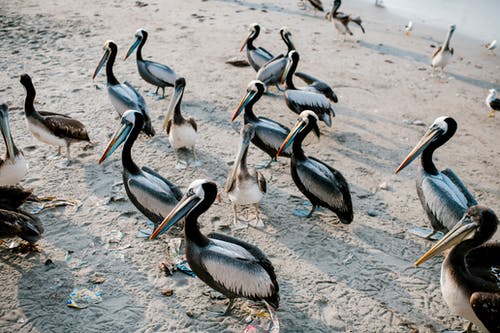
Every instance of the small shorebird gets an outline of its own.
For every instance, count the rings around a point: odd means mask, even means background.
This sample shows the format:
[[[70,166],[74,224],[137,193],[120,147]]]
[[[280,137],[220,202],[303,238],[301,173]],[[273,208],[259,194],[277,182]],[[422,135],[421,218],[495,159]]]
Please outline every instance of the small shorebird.
[[[237,209],[237,205],[254,205],[256,217],[255,227],[265,227],[262,221],[259,217],[259,203],[266,192],[266,181],[263,175],[253,168],[248,168],[247,163],[247,155],[250,142],[255,136],[255,130],[251,124],[245,124],[241,131],[241,143],[233,165],[232,170],[228,176],[226,184],[226,191],[233,205],[234,219],[235,228],[238,229],[245,227],[238,218]]]
[[[255,47],[252,43],[256,40],[260,33],[261,29],[260,25],[257,23],[252,23],[249,28],[249,32],[242,45],[240,49],[241,53],[245,47],[248,60],[253,69],[257,72],[262,66],[273,58],[273,55],[269,51],[262,47]]]
[[[410,34],[413,28],[413,22],[410,20],[408,24],[405,27],[405,35],[408,37],[410,37]]]
[[[20,81],[26,90],[26,96],[24,108],[28,127],[35,138],[42,142],[58,147],[58,156],[61,152],[61,147],[65,146],[67,152],[66,156],[67,160],[68,165],[71,159],[70,152],[70,147],[71,143],[85,141],[90,142],[89,136],[85,127],[81,122],[66,115],[49,112],[38,112],[34,106],[34,101],[36,93],[32,80],[28,74],[24,74],[20,76]]]
[[[470,332],[473,324],[477,326],[481,332],[487,333],[500,332],[500,276],[499,272],[500,262],[500,244],[497,242],[485,243],[494,236],[498,226],[498,219],[492,210],[482,206],[473,206],[468,209],[461,220],[437,243],[416,262],[416,266],[445,251],[451,249],[446,256],[442,264],[440,281],[443,298],[452,312],[466,319],[470,322],[465,332]]]
[[[429,239],[439,231],[446,231],[451,230],[456,223],[461,219],[467,208],[477,204],[474,196],[470,193],[457,175],[450,169],[438,171],[432,159],[435,150],[446,143],[455,133],[457,128],[457,123],[453,118],[444,116],[437,118],[414,148],[395,171],[396,174],[406,167],[421,154],[421,166],[422,168],[417,177],[417,193],[421,203],[431,223],[432,229],[426,228],[413,228],[409,231],[423,238]]]
[[[184,229],[185,251],[188,264],[197,277],[210,287],[223,294],[230,300],[229,304],[224,314],[230,314],[235,298],[243,297],[255,301],[264,301],[269,308],[270,312],[279,307],[279,287],[273,265],[264,253],[257,247],[238,239],[223,234],[213,233],[206,235],[202,234],[199,228],[198,218],[210,208],[217,196],[217,186],[213,181],[199,179],[192,182],[185,194],[178,204],[149,238],[154,239],[163,229],[168,230],[171,226],[184,217]]]
[[[493,41],[484,45],[485,48],[490,51],[490,53],[494,55],[495,57],[496,55],[496,54],[494,50],[495,50],[497,45],[497,41],[495,40],[493,40]]]
[[[22,151],[17,148],[13,140],[9,124],[8,111],[8,106],[5,104],[0,104],[0,129],[5,142],[6,150],[4,157],[0,159],[0,186],[10,185],[14,185],[20,182],[24,178],[28,171],[28,166]]]
[[[352,22],[358,25],[361,29],[364,34],[365,32],[364,27],[361,25],[362,21],[360,17],[353,17],[350,15],[337,11],[341,5],[341,0],[335,0],[333,4],[332,8],[330,12],[326,13],[325,18],[333,23],[338,33],[344,36],[344,42],[346,39],[346,34],[353,35],[352,31],[348,27],[349,23]]]
[[[147,82],[157,87],[154,95],[158,95],[159,88],[162,88],[162,95],[160,98],[165,98],[165,87],[173,87],[176,79],[176,73],[168,66],[155,62],[143,59],[142,54],[142,49],[147,40],[148,34],[143,28],[137,30],[135,34],[136,40],[130,47],[124,59],[125,61],[134,51],[137,47],[136,58],[138,71],[141,77]]]
[[[450,48],[450,42],[452,35],[456,28],[456,25],[450,25],[448,32],[442,46],[438,47],[433,54],[431,63],[432,67],[437,68],[437,67],[441,68],[441,72],[443,72],[446,65],[451,62],[454,52],[453,48]]]
[[[494,117],[496,111],[500,111],[500,100],[496,96],[496,90],[494,89],[490,89],[488,95],[485,100],[486,104],[490,110],[488,117]]]

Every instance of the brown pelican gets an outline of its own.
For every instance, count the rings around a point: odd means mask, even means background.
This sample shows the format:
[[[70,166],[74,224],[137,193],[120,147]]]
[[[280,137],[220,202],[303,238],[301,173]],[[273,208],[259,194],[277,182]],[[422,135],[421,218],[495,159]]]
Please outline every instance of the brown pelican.
[[[124,59],[125,61],[133,52],[137,48],[136,56],[137,66],[140,76],[147,82],[157,87],[155,94],[156,96],[160,87],[162,88],[162,94],[161,98],[164,98],[165,94],[165,87],[173,87],[176,79],[176,74],[170,67],[153,61],[143,60],[142,55],[142,48],[147,40],[148,34],[144,29],[138,29],[135,34],[136,40],[130,47]]]
[[[127,82],[121,83],[117,80],[113,72],[113,67],[117,53],[117,46],[113,41],[109,40],[105,42],[103,49],[103,54],[93,74],[92,78],[94,79],[106,62],[107,90],[111,102],[120,116],[121,117],[125,111],[130,109],[140,111],[143,115],[144,119],[144,125],[143,132],[150,136],[154,136],[155,132],[152,126],[151,121],[144,98]]]
[[[266,166],[267,167],[275,160],[277,152],[281,144],[286,138],[290,131],[290,129],[275,121],[265,117],[257,117],[253,111],[253,106],[261,97],[265,90],[265,85],[260,81],[254,81],[250,82],[247,88],[247,93],[242,99],[233,115],[231,120],[234,121],[243,110],[244,112],[244,124],[252,124],[255,134],[250,141],[272,158]],[[281,155],[287,157],[291,157],[291,147],[290,147],[283,151]]]
[[[8,114],[8,106],[5,104],[0,104],[0,128],[6,147],[6,152],[4,157],[0,159],[0,186],[9,185],[14,185],[20,182],[26,174],[28,170],[28,165],[21,150],[18,149],[14,143],[10,130]]]
[[[293,76],[297,67],[299,59],[299,55],[297,51],[291,51],[288,56],[288,60],[287,65],[280,81],[286,83],[286,89],[284,95],[287,106],[293,111],[298,114],[305,110],[311,110],[315,112],[321,120],[331,127],[331,117],[336,115],[327,97],[321,93],[319,93],[317,89],[311,86],[300,88],[295,87],[293,80]]]
[[[226,184],[226,191],[233,205],[234,219],[234,224],[236,228],[241,228],[245,226],[239,222],[237,214],[237,205],[254,205],[256,217],[256,226],[261,227],[265,226],[259,217],[259,203],[266,192],[266,181],[263,175],[252,168],[249,169],[247,165],[247,156],[250,140],[254,138],[255,134],[255,130],[252,124],[246,124],[241,131],[241,142],[232,170],[228,176]]]
[[[277,155],[284,149],[293,143],[292,150],[291,165],[290,163],[292,177],[296,185],[299,189],[310,201],[312,205],[312,209],[307,217],[311,217],[317,206],[327,207],[334,212],[342,223],[347,224],[351,223],[353,219],[353,211],[351,197],[349,187],[347,182],[341,173],[323,162],[313,157],[306,156],[302,148],[302,143],[307,134],[313,130],[319,138],[320,132],[317,123],[318,119],[317,115],[311,111],[303,111],[300,115],[296,124],[280,148]]]
[[[432,67],[436,68],[437,67],[441,68],[441,72],[443,72],[444,68],[452,59],[454,52],[453,48],[450,48],[449,46],[452,35],[456,28],[456,25],[451,25],[442,46],[438,47],[433,54],[431,63]]]
[[[256,79],[263,82],[268,87],[272,85],[276,85],[277,89],[281,90],[279,86],[280,80],[287,63],[287,56],[292,50],[295,50],[295,47],[291,39],[291,33],[286,26],[280,29],[280,34],[283,40],[287,46],[287,55],[282,54],[276,56],[263,65],[259,70],[256,75]]]
[[[127,195],[137,209],[153,222],[155,226],[163,220],[177,203],[182,196],[182,192],[173,184],[153,170],[146,167],[139,168],[132,159],[131,153],[131,149],[143,125],[143,116],[141,112],[134,110],[129,110],[122,115],[120,127],[111,139],[98,163],[100,164],[107,158],[124,142],[124,146],[122,151],[123,181]]]
[[[498,242],[484,244],[495,234],[498,224],[498,219],[492,210],[482,206],[473,206],[468,209],[462,219],[437,243],[414,264],[417,266],[444,251],[451,248],[443,262],[441,270],[441,289],[443,297],[452,312],[470,321],[466,332],[471,332],[472,324],[476,325],[481,331],[487,333],[500,332],[500,277],[499,273],[500,261],[500,246]]]
[[[448,231],[461,219],[467,208],[477,204],[473,196],[467,189],[458,176],[450,169],[438,171],[432,160],[432,157],[435,150],[447,142],[454,134],[457,128],[457,123],[453,118],[443,116],[437,118],[414,148],[396,170],[395,173],[397,173],[408,165],[422,153],[421,162],[422,168],[417,178],[417,193],[421,203],[431,223],[432,230],[428,230],[419,228],[412,228],[411,231],[420,236],[428,239],[435,235],[437,231]]]
[[[410,37],[411,32],[413,28],[413,22],[410,20],[408,24],[405,27],[405,35],[408,37]]]
[[[496,96],[496,90],[494,89],[490,89],[488,95],[485,100],[486,104],[490,110],[488,117],[494,117],[496,111],[500,111],[500,100]]]
[[[331,21],[334,25],[339,34],[344,35],[344,42],[346,39],[346,34],[353,35],[352,31],[348,27],[349,23],[352,22],[358,25],[361,29],[364,34],[365,32],[364,27],[361,25],[362,21],[360,17],[353,17],[350,15],[337,11],[341,5],[341,0],[335,0],[332,7],[331,11],[326,14],[325,18]]]
[[[58,154],[60,154],[61,147],[65,145],[67,152],[67,163],[70,163],[70,144],[74,142],[90,141],[86,128],[81,122],[66,115],[48,112],[38,112],[34,106],[34,101],[36,93],[32,80],[28,74],[22,74],[19,80],[26,90],[26,96],[24,108],[27,122],[29,129],[35,138],[42,142],[52,145],[58,146]]]
[[[191,149],[194,161],[196,161],[195,145],[198,138],[197,125],[193,117],[184,118],[181,113],[181,104],[186,82],[183,77],[178,77],[175,82],[174,94],[168,108],[163,125],[169,137],[169,140],[174,150],[177,161],[177,168],[185,168],[188,162],[181,163],[178,156],[178,149],[185,148]]]
[[[240,53],[246,46],[246,50],[248,61],[255,71],[257,71],[266,63],[274,57],[270,52],[265,49],[261,47],[256,47],[252,44],[256,40],[260,33],[261,28],[258,23],[252,23],[249,28],[249,32],[240,49]]]
[[[230,314],[235,298],[243,297],[255,301],[264,301],[277,309],[279,305],[279,289],[273,265],[263,252],[255,246],[235,238],[214,232],[206,236],[201,233],[198,226],[198,217],[209,209],[217,195],[217,185],[211,181],[199,179],[192,182],[183,198],[150,237],[151,239],[157,236],[163,229],[167,229],[185,216],[184,228],[185,250],[188,263],[193,272],[207,285],[229,298],[230,302],[224,314]]]

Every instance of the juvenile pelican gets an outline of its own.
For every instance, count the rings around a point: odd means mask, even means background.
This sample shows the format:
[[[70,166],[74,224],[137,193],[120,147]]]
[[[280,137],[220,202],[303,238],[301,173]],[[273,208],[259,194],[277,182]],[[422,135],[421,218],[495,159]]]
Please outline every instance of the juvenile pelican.
[[[233,205],[234,219],[234,224],[236,228],[241,228],[245,226],[239,222],[237,211],[237,205],[254,205],[255,209],[257,227],[264,227],[263,221],[259,218],[259,203],[266,192],[266,181],[263,175],[252,168],[249,169],[247,165],[247,156],[250,140],[254,138],[255,134],[255,130],[251,124],[246,124],[241,131],[241,142],[232,170],[228,176],[226,184],[226,191]]]
[[[146,167],[139,168],[132,159],[131,153],[131,149],[143,125],[143,116],[139,111],[129,110],[122,115],[120,127],[111,139],[98,163],[100,164],[107,158],[124,142],[124,146],[122,151],[123,181],[127,195],[137,209],[155,224],[155,228],[178,202],[182,196],[182,192],[176,186],[153,170]]]
[[[178,168],[184,168],[185,166],[179,161],[178,150],[182,148],[186,148],[191,149],[194,161],[196,161],[195,145],[198,139],[197,126],[196,122],[193,117],[184,118],[181,113],[181,104],[186,82],[183,77],[178,77],[175,82],[174,94],[168,108],[163,125],[169,137],[169,140],[175,152]]]
[[[12,137],[9,124],[8,111],[8,106],[5,104],[0,104],[0,128],[6,147],[6,151],[4,157],[0,159],[0,186],[9,185],[14,185],[20,182],[25,176],[28,170],[28,165],[21,150],[18,149],[15,144]]]
[[[154,238],[164,229],[168,230],[176,222],[185,217],[184,228],[185,250],[188,263],[193,272],[207,285],[229,298],[230,302],[225,313],[230,314],[235,298],[243,297],[255,301],[265,301],[273,307],[278,309],[279,303],[279,289],[273,265],[263,252],[255,246],[235,238],[214,232],[206,236],[200,232],[198,224],[198,217],[209,209],[217,195],[217,185],[211,181],[198,179],[192,182],[183,198],[150,237],[150,239]]]
[[[429,239],[438,231],[448,231],[461,219],[467,208],[477,204],[473,196],[467,189],[458,176],[450,169],[438,171],[432,160],[432,157],[435,150],[444,144],[455,134],[457,127],[456,121],[450,117],[443,116],[437,118],[414,148],[396,170],[396,174],[408,165],[422,153],[421,162],[422,168],[417,177],[417,193],[421,203],[431,223],[432,229],[418,228],[413,228],[410,230],[419,236]]]
[[[443,262],[441,270],[441,289],[443,297],[452,312],[470,321],[466,331],[471,332],[472,323],[485,333],[500,332],[500,275],[498,270],[500,266],[500,244],[497,242],[485,244],[495,234],[498,224],[498,219],[492,210],[482,206],[473,206],[468,209],[462,219],[437,243],[414,264],[417,266],[444,251],[451,248]]]
[[[311,202],[312,208],[307,217],[311,217],[317,206],[326,207],[334,212],[342,223],[349,224],[353,221],[353,213],[352,202],[348,183],[340,172],[321,161],[313,157],[306,156],[302,148],[302,142],[312,129],[319,138],[320,132],[317,125],[318,117],[313,111],[302,111],[295,126],[281,146],[277,154],[278,156],[282,150],[293,144],[290,168],[292,177],[296,185],[299,189]]]
[[[436,68],[437,67],[441,68],[441,72],[443,72],[446,65],[451,62],[454,52],[453,48],[450,48],[450,42],[452,35],[456,28],[456,25],[450,25],[447,35],[444,41],[442,46],[438,47],[433,54],[431,63],[432,67]]]
[[[261,28],[258,23],[252,23],[249,27],[249,32],[242,45],[240,49],[241,53],[246,46],[246,52],[248,60],[250,64],[256,72],[266,63],[274,57],[269,51],[264,48],[260,47],[255,47],[252,43],[256,40],[260,33]]]
[[[310,110],[317,114],[318,118],[324,122],[331,128],[331,117],[336,115],[329,101],[326,96],[319,92],[313,87],[297,88],[293,82],[293,76],[297,67],[299,59],[299,55],[297,51],[292,51],[289,53],[287,65],[281,78],[281,83],[286,83],[286,89],[284,95],[287,106],[294,112],[298,114],[305,110]]]
[[[265,85],[260,81],[255,80],[250,82],[247,88],[247,93],[240,102],[230,121],[234,121],[243,110],[244,112],[244,124],[252,124],[255,133],[251,140],[251,142],[271,157],[271,159],[266,167],[270,166],[271,162],[276,159],[276,154],[281,144],[286,138],[291,130],[283,125],[275,121],[265,117],[257,117],[253,111],[253,106],[261,97],[265,90]],[[290,147],[283,151],[281,155],[287,157],[291,157],[291,147]]]
[[[350,15],[337,11],[341,5],[341,0],[335,0],[333,4],[332,8],[330,12],[326,13],[325,18],[333,23],[338,33],[344,36],[344,42],[346,39],[346,34],[353,35],[352,31],[348,27],[349,23],[352,22],[358,25],[361,29],[364,34],[365,32],[364,27],[361,25],[362,21],[360,17],[353,17]]]
[[[496,90],[494,89],[490,89],[489,91],[489,95],[487,96],[485,101],[487,106],[490,110],[488,117],[494,117],[496,111],[500,111],[500,100],[496,96]]]
[[[124,59],[125,61],[131,55],[136,48],[137,48],[136,56],[137,66],[140,76],[147,82],[157,87],[155,94],[156,96],[160,87],[162,88],[162,94],[161,98],[164,98],[165,94],[165,87],[173,87],[176,79],[176,74],[170,67],[153,61],[143,60],[142,55],[142,48],[147,40],[148,34],[143,28],[137,30],[135,34],[136,40],[130,47]]]
[[[90,141],[86,128],[81,122],[66,115],[62,114],[47,112],[38,112],[34,106],[34,101],[36,93],[32,80],[28,74],[22,74],[19,80],[26,90],[26,96],[24,108],[28,127],[35,138],[42,142],[52,145],[58,146],[58,154],[60,154],[61,147],[65,146],[67,151],[67,163],[70,163],[71,158],[70,153],[70,146],[72,142]]]
[[[113,72],[113,67],[117,53],[117,46],[113,41],[109,40],[105,42],[103,49],[103,54],[93,74],[92,78],[94,79],[106,62],[107,91],[112,104],[120,116],[121,117],[125,111],[132,109],[140,111],[144,118],[144,126],[143,131],[149,136],[154,136],[155,132],[152,126],[151,121],[144,98],[127,82],[121,83],[117,80]]]

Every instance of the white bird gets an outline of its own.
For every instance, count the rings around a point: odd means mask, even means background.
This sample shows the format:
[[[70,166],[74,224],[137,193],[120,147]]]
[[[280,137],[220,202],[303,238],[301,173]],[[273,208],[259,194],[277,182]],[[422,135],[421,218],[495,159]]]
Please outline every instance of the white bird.
[[[496,90],[494,89],[490,89],[489,92],[490,92],[485,101],[487,106],[490,108],[490,112],[487,116],[491,118],[495,116],[495,112],[500,110],[500,99],[496,98]]]
[[[450,25],[447,35],[444,42],[442,46],[437,49],[432,56],[432,60],[431,63],[432,67],[436,68],[437,67],[441,68],[441,72],[443,72],[444,68],[447,64],[451,62],[454,52],[453,48],[450,48],[449,46],[452,35],[456,28],[456,25]]]
[[[497,41],[495,40],[493,40],[493,41],[484,45],[484,46],[487,50],[491,51],[491,52],[495,57],[496,55],[496,53],[494,51],[496,48]]]
[[[413,21],[412,23],[411,19],[405,27],[405,33],[408,38],[410,35],[411,30],[412,32],[413,26]]]

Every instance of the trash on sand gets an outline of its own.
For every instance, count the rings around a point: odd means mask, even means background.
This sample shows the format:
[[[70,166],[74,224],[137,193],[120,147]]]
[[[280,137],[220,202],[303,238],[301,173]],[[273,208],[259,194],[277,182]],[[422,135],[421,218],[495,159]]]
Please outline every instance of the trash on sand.
[[[166,254],[166,260],[159,265],[160,269],[165,272],[165,274],[169,276],[172,275],[175,270],[178,270],[190,276],[194,277],[197,276],[193,273],[184,257],[180,255],[180,249],[182,242],[182,238],[173,238],[168,241],[167,249]]]
[[[108,243],[119,243],[123,237],[123,233],[121,231],[117,230],[111,230],[108,235],[107,237],[108,241]]]
[[[98,303],[102,301],[102,293],[97,286],[94,286],[89,289],[87,288],[75,288],[71,294],[69,299],[67,300],[66,305],[73,308],[82,309],[88,307],[89,305]]]
[[[196,277],[195,273],[191,270],[187,261],[188,260],[183,260],[177,263],[176,264],[176,268],[182,272],[190,276],[195,277]]]
[[[243,333],[279,333],[280,329],[280,326],[278,318],[274,310],[270,306],[266,304],[267,310],[266,310],[248,305],[246,307],[249,312],[250,312],[245,321],[246,321],[247,325]]]
[[[148,220],[146,224],[148,228],[146,229],[140,229],[137,234],[136,236],[139,238],[149,238],[154,230],[154,226],[155,227],[153,222]]]
[[[167,288],[165,288],[161,290],[162,295],[166,296],[168,297],[173,295],[173,289]]]
[[[71,250],[67,250],[67,252],[65,256],[65,262],[68,263],[71,261],[72,254],[75,252]]]

